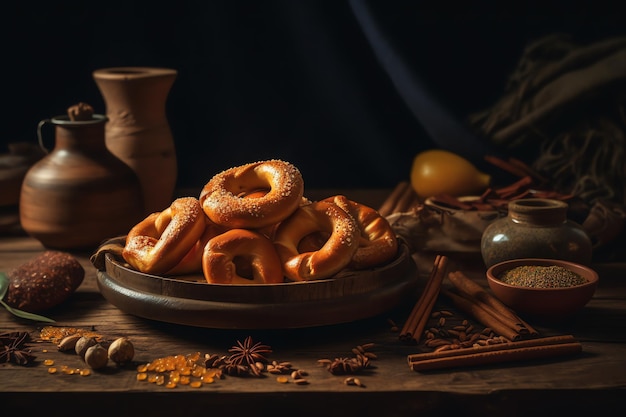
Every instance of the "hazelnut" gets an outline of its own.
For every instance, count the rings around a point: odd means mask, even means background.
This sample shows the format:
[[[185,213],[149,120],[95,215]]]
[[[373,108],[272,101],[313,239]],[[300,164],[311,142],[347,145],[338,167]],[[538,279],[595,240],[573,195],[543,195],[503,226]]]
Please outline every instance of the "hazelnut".
[[[75,347],[75,351],[80,357],[84,359],[85,357],[86,352],[88,348],[97,344],[97,342],[94,337],[82,336],[77,341]]]
[[[93,369],[99,369],[104,367],[107,365],[108,361],[107,349],[106,349],[99,344],[91,346],[87,349],[84,357],[85,363]]]
[[[123,365],[129,362],[133,359],[134,355],[134,347],[132,343],[129,339],[125,337],[121,337],[112,342],[108,349],[108,357],[118,365]]]
[[[77,341],[81,338],[81,334],[75,334],[64,337],[57,346],[59,351],[70,351],[70,350],[74,351]]]

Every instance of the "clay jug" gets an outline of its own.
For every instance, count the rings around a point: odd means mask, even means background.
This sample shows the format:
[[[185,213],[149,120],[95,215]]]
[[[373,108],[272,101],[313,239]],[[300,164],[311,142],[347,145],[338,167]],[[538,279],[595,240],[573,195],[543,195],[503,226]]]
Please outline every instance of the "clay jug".
[[[106,144],[109,150],[128,165],[138,176],[142,189],[145,214],[164,210],[172,203],[177,177],[177,161],[173,136],[166,115],[166,101],[177,74],[176,70],[164,68],[138,67],[115,67],[95,70],[92,74],[104,100],[108,119],[105,129]]]
[[[54,126],[55,140],[53,149],[28,170],[22,183],[19,206],[20,222],[23,230],[49,248],[69,250],[91,250],[98,246],[102,241],[112,237],[127,234],[131,227],[143,218],[143,205],[140,185],[137,177],[129,167],[110,152],[105,145],[104,128],[107,119],[105,115],[91,114],[83,120],[74,120],[64,115],[41,121],[38,126],[39,143],[44,149],[43,127],[49,124]]]

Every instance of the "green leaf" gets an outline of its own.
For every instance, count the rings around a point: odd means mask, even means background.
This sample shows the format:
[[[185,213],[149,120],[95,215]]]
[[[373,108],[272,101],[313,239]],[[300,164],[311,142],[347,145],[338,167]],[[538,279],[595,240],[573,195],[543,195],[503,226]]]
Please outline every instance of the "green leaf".
[[[4,301],[0,300],[0,304],[2,304],[9,312],[18,317],[26,319],[44,322],[54,323],[56,321],[47,317],[23,311],[9,306]]]
[[[8,289],[9,284],[9,280],[7,276],[4,272],[0,272],[0,299],[1,301],[4,297]]]
[[[5,307],[5,309],[15,316],[26,319],[42,322],[54,323],[56,321],[47,317],[27,312],[11,307],[3,301],[3,299],[8,289],[9,284],[9,280],[6,274],[0,271],[0,304]]]

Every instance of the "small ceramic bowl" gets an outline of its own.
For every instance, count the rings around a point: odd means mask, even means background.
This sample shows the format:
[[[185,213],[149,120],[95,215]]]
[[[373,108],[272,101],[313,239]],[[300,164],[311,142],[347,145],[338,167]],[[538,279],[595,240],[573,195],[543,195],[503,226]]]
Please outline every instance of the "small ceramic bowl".
[[[581,309],[589,302],[596,290],[599,279],[597,272],[587,266],[563,260],[549,259],[523,258],[504,261],[489,267],[486,273],[488,284],[495,296],[519,314],[530,316],[548,322],[560,321],[572,315]],[[502,274],[512,269],[521,266],[533,266],[546,267],[553,266],[562,267],[579,275],[586,281],[582,284],[557,287],[545,287],[546,284],[534,284],[526,283],[519,285],[512,285],[501,281]],[[543,278],[532,277],[531,282],[535,282],[539,279],[548,279],[544,274]]]

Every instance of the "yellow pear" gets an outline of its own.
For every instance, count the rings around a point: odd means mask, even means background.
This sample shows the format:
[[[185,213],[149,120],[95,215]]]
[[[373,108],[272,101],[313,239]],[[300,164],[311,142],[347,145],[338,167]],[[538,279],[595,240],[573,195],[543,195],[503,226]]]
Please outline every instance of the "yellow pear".
[[[491,180],[491,176],[480,171],[469,161],[457,154],[444,150],[432,149],[418,153],[414,158],[410,175],[411,185],[419,197],[423,199],[441,194],[448,194],[456,197],[480,194],[488,188]]]

